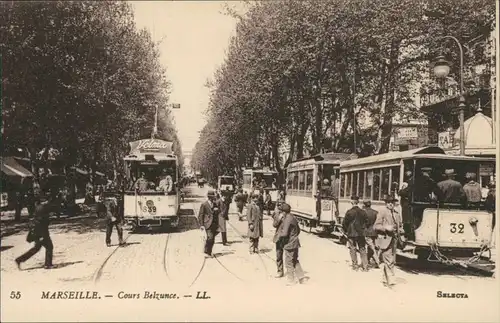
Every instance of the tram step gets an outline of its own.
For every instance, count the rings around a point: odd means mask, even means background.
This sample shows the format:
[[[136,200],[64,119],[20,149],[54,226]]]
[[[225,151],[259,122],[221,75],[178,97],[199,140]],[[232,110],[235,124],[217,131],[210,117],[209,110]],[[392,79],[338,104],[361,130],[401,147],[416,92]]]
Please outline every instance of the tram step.
[[[399,256],[412,259],[418,259],[418,256],[415,254],[411,252],[406,251],[406,248],[405,251],[397,250],[396,253]]]

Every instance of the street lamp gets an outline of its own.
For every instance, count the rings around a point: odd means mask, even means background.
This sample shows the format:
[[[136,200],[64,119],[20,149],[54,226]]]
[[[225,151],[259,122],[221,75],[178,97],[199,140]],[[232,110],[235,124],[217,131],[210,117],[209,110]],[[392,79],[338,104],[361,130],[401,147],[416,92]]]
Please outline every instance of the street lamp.
[[[465,99],[464,95],[463,74],[463,48],[461,44],[458,39],[452,36],[445,36],[438,39],[451,39],[455,41],[459,48],[460,54],[460,84],[459,111],[460,133],[460,155],[465,156],[465,136],[464,121]],[[435,76],[439,78],[444,78],[448,76],[450,69],[450,62],[446,61],[442,55],[436,59],[438,60],[433,64],[433,68]]]

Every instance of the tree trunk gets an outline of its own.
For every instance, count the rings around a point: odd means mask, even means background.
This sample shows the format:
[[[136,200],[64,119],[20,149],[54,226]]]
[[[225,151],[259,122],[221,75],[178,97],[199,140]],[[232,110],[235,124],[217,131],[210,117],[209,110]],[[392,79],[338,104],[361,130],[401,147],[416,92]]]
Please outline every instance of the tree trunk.
[[[387,91],[387,99],[383,116],[383,121],[381,129],[380,142],[380,146],[379,153],[385,153],[389,151],[389,147],[392,130],[392,121],[395,104],[395,98],[397,70],[396,69],[398,63],[399,49],[399,44],[397,41],[393,41],[391,45],[390,62],[388,68]]]

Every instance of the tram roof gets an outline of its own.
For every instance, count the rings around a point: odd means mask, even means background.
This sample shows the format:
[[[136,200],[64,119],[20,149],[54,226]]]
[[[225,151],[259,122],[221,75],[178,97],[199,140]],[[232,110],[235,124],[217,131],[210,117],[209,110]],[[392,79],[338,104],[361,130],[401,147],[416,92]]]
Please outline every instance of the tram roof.
[[[152,155],[154,159],[154,161],[173,161],[177,160],[177,159],[176,155],[172,154],[149,154],[137,153],[139,154],[134,154],[125,156],[123,160],[130,161],[137,161],[139,162],[148,160],[146,156]]]
[[[433,159],[463,160],[478,161],[494,161],[496,158],[489,158],[466,156],[455,156],[446,154],[444,150],[436,146],[429,146],[400,152],[392,152],[356,159],[343,161],[340,167],[348,167],[369,164],[375,164],[399,160],[419,158],[418,159],[424,158]]]
[[[299,159],[294,161],[290,163],[289,168],[294,168],[300,166],[304,166],[316,164],[339,164],[343,161],[349,160],[357,157],[353,154],[339,153],[335,153],[327,153],[319,154]]]

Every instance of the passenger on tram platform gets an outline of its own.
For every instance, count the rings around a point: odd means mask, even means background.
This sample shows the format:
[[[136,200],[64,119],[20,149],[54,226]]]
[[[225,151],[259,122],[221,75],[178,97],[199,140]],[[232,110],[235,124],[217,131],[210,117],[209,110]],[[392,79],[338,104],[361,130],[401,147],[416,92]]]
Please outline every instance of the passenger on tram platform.
[[[141,191],[145,191],[147,190],[149,185],[149,181],[145,178],[145,174],[146,173],[142,172],[140,177],[137,179],[136,184],[136,188]]]
[[[488,186],[489,187],[489,191],[485,201],[485,207],[488,212],[492,213],[493,217],[492,218],[492,231],[495,227],[496,221],[495,215],[496,217],[496,205],[495,207],[496,199],[496,187],[495,182],[490,182]]]
[[[475,181],[476,177],[476,173],[467,173],[465,178],[469,181],[463,186],[463,189],[467,198],[468,203],[477,203],[481,202],[482,196],[481,188],[480,184]]]
[[[414,194],[414,201],[421,202],[430,202],[436,199],[441,200],[442,191],[441,191],[436,183],[430,174],[433,168],[430,167],[421,167],[421,176],[415,179]],[[411,187],[413,183],[409,183],[408,186]]]
[[[467,198],[461,183],[455,180],[456,175],[454,169],[446,169],[445,172],[446,179],[442,181],[437,184],[442,194],[440,201],[446,203],[464,203]]]

